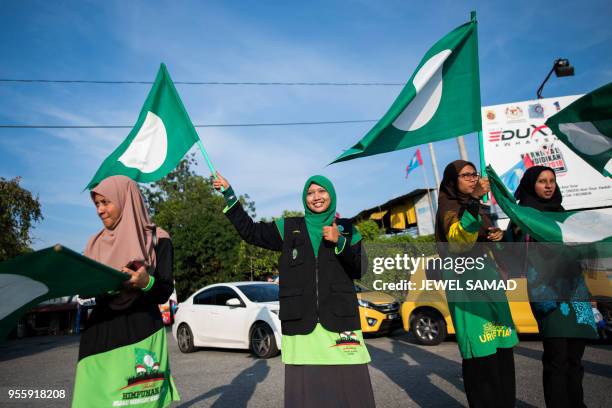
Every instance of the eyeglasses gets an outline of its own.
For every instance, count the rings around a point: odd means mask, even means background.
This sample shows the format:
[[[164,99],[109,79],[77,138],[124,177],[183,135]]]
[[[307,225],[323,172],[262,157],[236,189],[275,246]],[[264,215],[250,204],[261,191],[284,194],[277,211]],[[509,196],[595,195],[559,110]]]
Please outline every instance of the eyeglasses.
[[[464,179],[464,180],[473,179],[479,179],[480,177],[480,173],[476,172],[472,173],[463,173],[458,175],[458,177]]]

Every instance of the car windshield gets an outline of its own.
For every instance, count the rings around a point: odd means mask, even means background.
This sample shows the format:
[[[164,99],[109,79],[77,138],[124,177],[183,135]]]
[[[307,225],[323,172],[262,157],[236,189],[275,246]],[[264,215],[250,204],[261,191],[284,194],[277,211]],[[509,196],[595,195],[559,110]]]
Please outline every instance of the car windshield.
[[[279,300],[279,289],[278,285],[274,284],[250,284],[248,285],[243,285],[239,286],[240,289],[250,301],[255,302],[270,302]]]
[[[363,286],[357,283],[354,284],[355,288],[355,291],[358,293],[363,292],[367,292],[371,291],[370,289],[365,286]]]

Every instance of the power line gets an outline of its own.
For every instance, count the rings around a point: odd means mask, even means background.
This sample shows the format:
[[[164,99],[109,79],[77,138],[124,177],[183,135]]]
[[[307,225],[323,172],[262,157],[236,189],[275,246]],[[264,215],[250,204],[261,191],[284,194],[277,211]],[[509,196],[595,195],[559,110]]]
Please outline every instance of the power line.
[[[232,82],[210,81],[173,81],[174,84],[189,85],[220,85],[224,86],[228,85],[237,86],[402,86],[406,83],[396,82]],[[28,79],[0,78],[0,82],[11,83],[51,83],[74,84],[153,84],[153,81],[122,81],[100,80],[66,80],[44,79]]]
[[[377,120],[374,119],[370,120],[352,120],[330,121],[314,121],[292,122],[279,122],[257,123],[233,124],[199,124],[193,126],[199,128],[230,127],[253,127],[276,126],[290,126],[313,125],[343,124],[358,123],[367,123],[376,122]],[[0,124],[0,129],[114,129],[133,128],[133,125],[46,125],[12,124]]]

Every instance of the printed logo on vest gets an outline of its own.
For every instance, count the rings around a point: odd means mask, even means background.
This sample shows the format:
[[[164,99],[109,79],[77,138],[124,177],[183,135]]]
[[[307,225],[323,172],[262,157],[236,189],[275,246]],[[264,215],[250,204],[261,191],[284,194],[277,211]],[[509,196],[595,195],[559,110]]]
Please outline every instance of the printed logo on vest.
[[[344,354],[349,355],[353,355],[357,353],[360,349],[361,343],[356,333],[352,331],[345,331],[338,334],[339,338],[335,340],[335,344],[329,347],[338,347]]]
[[[349,331],[345,331],[340,333],[339,334],[340,338],[336,340],[336,344],[337,346],[344,345],[360,345],[360,341],[359,341],[357,336],[355,332]]]

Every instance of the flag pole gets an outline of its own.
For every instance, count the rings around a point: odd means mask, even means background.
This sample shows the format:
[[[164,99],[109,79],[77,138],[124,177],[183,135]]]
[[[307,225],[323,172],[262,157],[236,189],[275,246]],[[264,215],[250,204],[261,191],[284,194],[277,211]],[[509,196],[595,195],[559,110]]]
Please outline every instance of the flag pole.
[[[484,147],[482,131],[478,131],[479,150],[480,170],[482,177],[486,177],[486,164],[484,156]],[[488,202],[488,193],[483,196],[483,202],[486,203]]]
[[[216,171],[212,163],[202,142],[198,133],[198,138],[197,143],[198,147],[204,158],[215,180],[217,179],[217,176]],[[223,185],[221,188],[221,192],[225,191],[224,190]]]
[[[460,159],[462,160],[469,161],[467,151],[465,144],[464,137],[459,135],[456,139],[460,155]]]
[[[202,140],[198,138],[197,144],[212,174],[215,179],[217,178],[215,169],[203,145]]]
[[[486,164],[484,156],[484,147],[482,131],[482,122],[481,124],[481,128],[478,132],[479,152],[480,170],[482,177],[486,177]],[[476,21],[476,11],[474,10],[470,12],[470,17],[471,21]],[[487,203],[489,198],[489,194],[488,193],[483,196],[483,203]],[[476,46],[478,48],[478,42]],[[478,63],[476,67],[479,67]]]
[[[435,186],[434,185],[436,195],[435,198],[434,203],[437,203],[437,200],[439,196],[439,189],[440,181],[437,163],[434,147],[432,142],[428,143],[428,144],[430,155],[431,163],[433,171]],[[437,210],[437,206],[436,204],[436,208]]]
[[[429,185],[427,176],[425,166],[422,166],[423,173],[425,184],[426,192],[430,209],[430,212],[432,220],[432,224],[435,230],[435,215],[433,211],[433,207],[431,198],[429,190]]]

